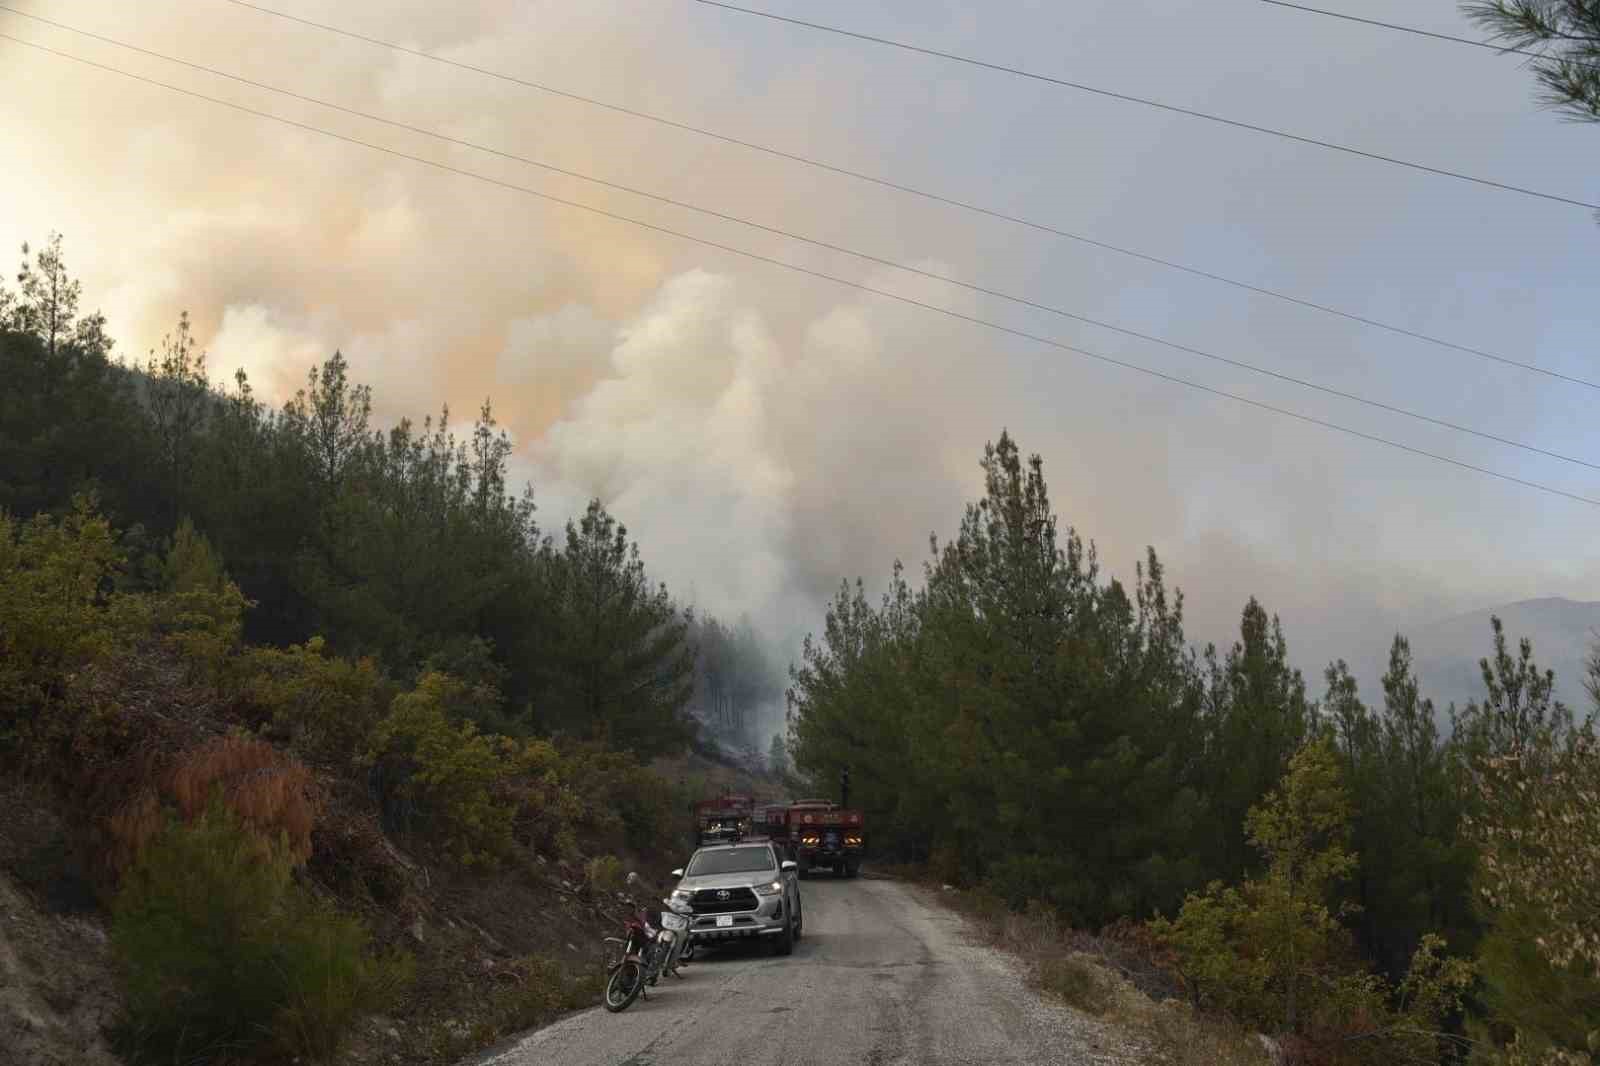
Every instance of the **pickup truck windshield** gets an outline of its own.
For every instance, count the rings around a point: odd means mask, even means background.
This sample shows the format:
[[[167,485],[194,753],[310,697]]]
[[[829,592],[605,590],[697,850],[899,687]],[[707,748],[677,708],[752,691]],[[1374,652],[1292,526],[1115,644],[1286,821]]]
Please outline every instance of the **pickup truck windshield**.
[[[722,849],[698,852],[691,861],[686,871],[686,876],[691,877],[736,873],[769,871],[774,868],[770,850],[764,847],[748,848]]]

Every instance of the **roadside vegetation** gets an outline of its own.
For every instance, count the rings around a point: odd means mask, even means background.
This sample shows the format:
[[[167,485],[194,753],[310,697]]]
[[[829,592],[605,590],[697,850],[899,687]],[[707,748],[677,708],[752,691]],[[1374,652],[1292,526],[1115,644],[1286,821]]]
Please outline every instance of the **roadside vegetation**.
[[[1232,648],[1196,650],[1183,636],[1183,601],[1152,549],[1128,585],[1101,573],[1094,548],[1053,513],[1042,463],[1005,434],[984,452],[985,496],[967,508],[954,538],[934,545],[917,583],[896,563],[881,601],[869,602],[862,582],[842,587],[792,676],[789,754],[801,771],[832,781],[848,766],[878,851],[967,892],[992,929],[1049,928],[1139,930],[1138,939],[1173,984],[1145,989],[1223,1027],[1269,1035],[1283,1060],[1298,1063],[1592,1063],[1600,1048],[1600,822],[1600,762],[1591,721],[1553,699],[1554,678],[1495,624],[1486,636],[1482,698],[1440,714],[1419,689],[1406,639],[1395,636],[1377,704],[1368,705],[1344,661],[1329,663],[1320,700],[1290,663],[1283,627],[1251,597]],[[1097,1014],[1110,994],[1064,954],[1039,966],[1039,980]],[[1600,707],[1600,657],[1587,686]]]
[[[462,438],[448,416],[376,429],[370,390],[352,382],[336,352],[279,411],[258,402],[244,374],[216,387],[185,321],[141,366],[114,360],[101,318],[82,314],[56,239],[24,260],[16,289],[0,288],[0,637],[0,770],[15,813],[0,830],[1,873],[51,905],[73,904],[105,921],[120,987],[115,1049],[133,1061],[321,1061],[347,1055],[441,1063],[596,997],[594,935],[626,867],[678,858],[703,777],[683,760],[690,745],[706,749],[696,675],[717,676],[716,719],[731,734],[746,728],[754,678],[737,648],[699,656],[690,628],[727,636],[714,621],[691,618],[645,570],[639,548],[597,501],[554,535],[536,525],[531,497],[506,485],[510,443],[486,403]]]

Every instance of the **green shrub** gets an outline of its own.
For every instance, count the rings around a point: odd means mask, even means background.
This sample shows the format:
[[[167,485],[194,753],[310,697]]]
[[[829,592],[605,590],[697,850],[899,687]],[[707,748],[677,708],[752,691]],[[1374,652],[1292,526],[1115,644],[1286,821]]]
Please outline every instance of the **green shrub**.
[[[591,810],[567,779],[562,761],[555,748],[547,741],[527,739],[513,748],[516,775],[506,789],[516,808],[513,832],[515,839],[538,853],[564,858],[576,855],[579,850],[577,842],[580,828],[592,839],[604,839],[604,834],[592,833]],[[619,830],[621,822],[613,817]]]
[[[227,576],[222,561],[205,538],[186,517],[177,529],[170,547],[160,565],[160,593],[153,598],[154,620],[165,639],[182,653],[195,677],[216,678],[228,657],[238,648],[242,634],[244,612],[253,605]]]
[[[339,913],[331,903],[309,903],[283,957],[282,979],[286,997],[271,1026],[276,1043],[291,1053],[319,1059],[333,1056],[356,1015],[385,1006],[403,994],[415,978],[415,961],[409,954],[397,950],[377,957],[369,953],[369,933],[360,919]]]
[[[240,667],[243,694],[271,716],[274,727],[289,738],[290,745],[302,756],[324,764],[345,765],[359,758],[393,696],[393,688],[370,658],[351,660],[330,655],[323,637],[314,637],[306,643],[285,649],[257,648],[247,653]]]
[[[1106,1013],[1114,1004],[1113,992],[1093,966],[1079,958],[1069,955],[1056,955],[1043,958],[1038,967],[1038,975],[1041,985],[1070,1005],[1096,1016]]]
[[[174,824],[150,843],[125,877],[113,905],[112,939],[124,981],[126,1010],[125,1041],[136,1056],[189,1061],[237,1050],[272,1048],[292,1056],[331,1054],[358,1010],[376,1009],[409,980],[409,960],[398,954],[375,958],[368,954],[368,935],[358,920],[340,915],[295,884],[286,847],[252,834],[220,801],[188,825]]]
[[[586,884],[593,893],[608,893],[618,891],[624,886],[625,873],[621,861],[614,856],[607,855],[594,858],[587,863],[585,868]]]
[[[690,829],[686,816],[679,821],[674,790],[666,780],[640,763],[631,753],[613,751],[594,744],[583,744],[562,751],[561,777],[583,800],[590,829],[603,838],[609,823],[620,829],[622,844],[635,851],[661,847],[665,842],[678,840]]]
[[[389,713],[373,732],[371,758],[399,764],[400,792],[413,799],[463,865],[493,865],[512,848],[516,802],[511,795],[512,777],[531,774],[543,766],[550,745],[482,734],[472,721],[453,722],[448,710],[471,698],[469,687],[446,675],[429,672],[420,678],[414,690],[394,698]]]
[[[41,739],[63,731],[51,716],[61,705],[66,687],[81,670],[150,631],[147,605],[142,597],[115,594],[110,587],[125,562],[112,529],[87,500],[79,497],[73,511],[58,522],[43,514],[23,524],[0,512],[0,744],[26,734]]]
[[[1252,915],[1251,905],[1238,889],[1214,882],[1202,893],[1190,893],[1174,922],[1160,917],[1150,924],[1157,941],[1174,953],[1178,971],[1194,1005],[1219,1009],[1243,1020],[1271,1019],[1274,1002],[1268,992],[1274,975],[1270,960],[1245,940]]]

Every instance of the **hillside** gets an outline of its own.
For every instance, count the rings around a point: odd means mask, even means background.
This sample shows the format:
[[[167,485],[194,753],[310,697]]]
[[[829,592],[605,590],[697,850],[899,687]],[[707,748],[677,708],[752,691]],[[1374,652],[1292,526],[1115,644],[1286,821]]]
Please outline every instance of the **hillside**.
[[[1483,687],[1478,661],[1490,652],[1490,617],[1501,617],[1510,642],[1530,638],[1538,665],[1555,671],[1558,698],[1577,709],[1588,705],[1582,685],[1586,661],[1600,633],[1600,601],[1585,602],[1553,597],[1517,602],[1461,614],[1410,632],[1417,673],[1425,694],[1432,698],[1441,714],[1452,701],[1461,706],[1471,699],[1482,699]]]
[[[630,867],[661,874],[682,857],[697,789],[749,783],[732,769],[683,760],[714,701],[714,724],[737,736],[765,687],[744,626],[713,656],[701,652],[723,629],[677,605],[620,523],[595,500],[555,532],[538,526],[531,497],[507,483],[511,444],[486,403],[463,433],[448,416],[374,426],[372,395],[335,352],[280,409],[261,403],[242,374],[228,388],[211,381],[186,317],[140,370],[112,362],[101,319],[79,315],[56,240],[22,265],[20,293],[0,289],[0,640],[0,795],[9,796],[0,839],[0,1037],[35,1061],[79,1062],[107,1047],[136,1061],[371,1060],[441,1063],[594,998],[598,940],[614,929],[615,890]]]

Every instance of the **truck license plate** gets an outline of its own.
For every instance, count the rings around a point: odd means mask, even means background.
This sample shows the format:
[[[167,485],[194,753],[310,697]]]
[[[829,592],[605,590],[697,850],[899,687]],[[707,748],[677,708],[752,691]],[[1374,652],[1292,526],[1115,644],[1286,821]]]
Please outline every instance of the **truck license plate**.
[[[716,927],[731,927],[733,924],[733,915],[719,915],[716,920]]]

